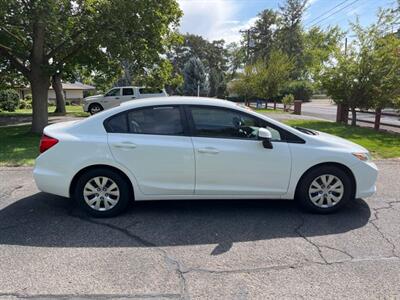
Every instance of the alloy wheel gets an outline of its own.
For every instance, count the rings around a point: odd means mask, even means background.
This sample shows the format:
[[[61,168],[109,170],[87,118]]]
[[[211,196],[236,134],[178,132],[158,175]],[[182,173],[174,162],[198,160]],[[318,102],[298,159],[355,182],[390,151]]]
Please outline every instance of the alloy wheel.
[[[337,177],[333,175],[329,174],[324,174],[314,179],[311,184],[308,192],[310,200],[318,207],[323,208],[328,208],[332,207],[336,205],[340,202],[343,197],[344,193],[344,185],[342,181]]]
[[[99,176],[93,178],[88,181],[84,187],[83,194],[85,202],[93,209],[97,211],[106,211],[110,210],[115,207],[118,202],[120,198],[120,191],[118,185],[111,179],[107,177],[103,176]]]

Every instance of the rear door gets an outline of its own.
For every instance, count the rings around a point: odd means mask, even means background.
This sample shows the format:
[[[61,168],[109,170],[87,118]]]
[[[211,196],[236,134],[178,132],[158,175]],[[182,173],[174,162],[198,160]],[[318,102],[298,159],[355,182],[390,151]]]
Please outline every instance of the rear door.
[[[192,138],[194,147],[196,163],[196,182],[195,193],[203,195],[253,195],[276,196],[286,193],[290,178],[291,164],[291,154],[287,143],[282,140],[281,134],[277,129],[270,126],[263,120],[237,110],[206,106],[192,106],[187,110],[192,124]],[[273,149],[264,148],[261,141],[256,138],[259,127],[265,127],[271,131],[273,138]]]
[[[122,92],[121,103],[127,101],[134,100],[136,98],[134,94],[134,89],[131,87],[122,88]]]
[[[180,106],[168,105],[170,106],[155,106],[140,108],[119,114],[108,119],[105,123],[108,134],[108,141],[113,155],[116,160],[127,167],[135,176],[141,191],[148,195],[192,195],[194,191],[195,162],[191,139],[186,133],[185,118],[184,113]]]

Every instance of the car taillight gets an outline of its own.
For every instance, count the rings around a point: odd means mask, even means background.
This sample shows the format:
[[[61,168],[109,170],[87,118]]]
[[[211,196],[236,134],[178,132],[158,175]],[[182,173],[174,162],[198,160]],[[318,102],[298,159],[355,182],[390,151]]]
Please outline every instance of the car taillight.
[[[58,140],[56,139],[43,134],[40,141],[40,148],[39,146],[40,153],[42,153],[49,149],[53,146],[58,143]]]

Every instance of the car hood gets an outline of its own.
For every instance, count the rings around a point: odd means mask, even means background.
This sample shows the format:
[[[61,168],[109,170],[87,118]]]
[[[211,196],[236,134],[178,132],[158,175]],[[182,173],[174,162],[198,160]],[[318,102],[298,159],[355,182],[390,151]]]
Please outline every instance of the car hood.
[[[327,146],[331,146],[343,149],[347,149],[352,152],[367,152],[369,151],[365,148],[355,143],[345,139],[326,133],[313,130],[318,134],[311,136],[312,139],[327,145]]]
[[[83,99],[83,101],[88,102],[100,99],[101,98],[103,98],[103,95],[101,94],[98,95],[90,96]]]

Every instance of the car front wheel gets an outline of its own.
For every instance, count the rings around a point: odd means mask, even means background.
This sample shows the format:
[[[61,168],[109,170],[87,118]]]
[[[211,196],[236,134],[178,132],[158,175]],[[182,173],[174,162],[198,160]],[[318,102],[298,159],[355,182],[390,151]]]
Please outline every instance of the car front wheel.
[[[126,179],[117,172],[112,170],[99,168],[91,170],[85,173],[78,179],[75,190],[74,197],[79,204],[86,212],[95,217],[111,217],[120,214],[127,206],[131,198],[130,186]]]
[[[296,197],[297,199],[303,207],[310,211],[318,213],[331,213],[338,210],[349,201],[350,201],[352,197],[353,184],[349,175],[343,170],[335,166],[322,166],[312,170],[305,175],[300,182],[297,190]]]
[[[97,113],[103,110],[103,108],[100,104],[94,103],[95,104],[91,104],[89,107],[89,109],[88,109],[90,114],[92,115]]]

